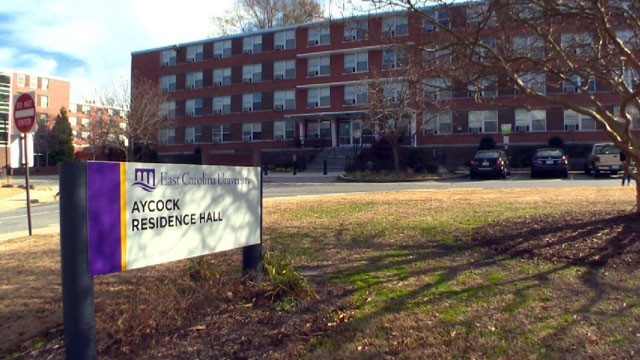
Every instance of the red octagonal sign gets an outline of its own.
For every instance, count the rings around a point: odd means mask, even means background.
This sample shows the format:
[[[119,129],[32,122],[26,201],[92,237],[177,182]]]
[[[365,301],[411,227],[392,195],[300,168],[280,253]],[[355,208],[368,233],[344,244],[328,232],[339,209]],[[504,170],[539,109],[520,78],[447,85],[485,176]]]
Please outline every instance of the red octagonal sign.
[[[33,127],[35,123],[36,112],[35,105],[34,96],[30,93],[23,93],[17,97],[14,107],[14,121],[17,129],[22,133],[28,133]]]

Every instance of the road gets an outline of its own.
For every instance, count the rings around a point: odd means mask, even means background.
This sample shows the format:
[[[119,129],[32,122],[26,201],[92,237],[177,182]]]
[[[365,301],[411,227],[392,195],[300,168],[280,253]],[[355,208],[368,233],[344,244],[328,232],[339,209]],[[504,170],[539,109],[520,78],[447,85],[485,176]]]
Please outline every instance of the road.
[[[514,174],[504,180],[482,180],[472,181],[467,177],[460,177],[434,181],[394,183],[357,183],[332,181],[330,177],[307,177],[265,178],[263,193],[264,198],[287,197],[330,194],[425,189],[456,189],[469,188],[490,189],[513,188],[567,188],[620,186],[621,177],[604,177],[596,179],[580,173],[571,173],[568,179],[531,179],[528,174]],[[39,231],[58,231],[59,223],[59,210],[57,202],[33,204],[31,208],[32,216],[32,228],[35,234]],[[26,207],[19,209],[0,211],[0,227],[3,234],[28,234],[27,212]],[[43,185],[57,184],[55,178],[34,180],[34,182]]]

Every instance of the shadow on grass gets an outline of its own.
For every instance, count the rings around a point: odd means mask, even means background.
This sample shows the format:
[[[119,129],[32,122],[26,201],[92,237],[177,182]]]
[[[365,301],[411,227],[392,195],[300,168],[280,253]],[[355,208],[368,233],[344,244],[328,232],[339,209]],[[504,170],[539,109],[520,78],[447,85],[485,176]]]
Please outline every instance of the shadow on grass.
[[[435,234],[432,238],[417,237],[403,244],[389,245],[375,238],[365,243],[339,241],[323,247],[352,254],[340,258],[356,260],[334,266],[328,275],[351,289],[354,317],[331,338],[331,345],[312,349],[313,356],[326,357],[336,353],[345,356],[411,355],[416,357],[481,355],[554,357],[572,352],[577,358],[606,355],[614,348],[620,357],[633,357],[639,344],[636,334],[640,332],[640,286],[633,273],[640,263],[640,216],[632,213],[585,211],[579,213],[529,217],[489,224],[455,236],[453,241],[440,241],[438,236],[452,234]],[[386,333],[404,334],[408,340],[401,346]],[[394,331],[384,330],[390,325]]]

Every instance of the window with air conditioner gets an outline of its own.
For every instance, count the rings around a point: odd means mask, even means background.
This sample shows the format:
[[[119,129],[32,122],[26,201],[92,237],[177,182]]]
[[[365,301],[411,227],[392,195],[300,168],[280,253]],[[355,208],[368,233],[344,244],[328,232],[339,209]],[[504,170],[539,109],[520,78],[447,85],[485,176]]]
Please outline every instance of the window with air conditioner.
[[[199,116],[203,115],[203,112],[202,99],[188,99],[185,103],[185,115],[188,116]]]
[[[213,125],[212,132],[212,140],[214,143],[218,143],[227,142],[231,139],[230,124],[215,124],[217,125]]]
[[[307,63],[308,67],[308,76],[312,77],[315,76],[325,76],[330,75],[330,56],[323,56],[321,57],[317,57],[309,58]]]
[[[542,109],[536,109],[532,110],[528,109],[519,108],[515,110],[515,132],[541,132],[546,131],[546,110]]]
[[[479,79],[474,83],[468,85],[468,98],[480,98],[495,97],[498,95],[497,86],[497,76],[492,75]]]
[[[246,83],[258,82],[262,81],[262,64],[250,64],[248,65],[244,65],[242,70],[243,82]]]
[[[258,111],[262,109],[262,93],[258,92],[253,93],[246,93],[242,95],[242,112],[249,112]]]
[[[360,72],[364,72],[368,71],[368,52],[364,51],[353,53],[349,53],[344,55],[344,72],[347,73]]]
[[[225,67],[227,68],[220,68],[214,69],[213,74],[213,82],[214,86],[226,86],[231,85],[231,75],[232,71],[230,67]]]
[[[540,37],[535,35],[529,35],[527,36],[517,36],[513,38],[514,54],[515,56],[532,58],[533,59],[541,59],[545,54],[545,44],[544,40]]]
[[[283,79],[295,79],[295,62],[294,58],[289,60],[280,60],[274,62],[274,79],[280,80]]]
[[[212,106],[213,108],[213,112],[215,115],[219,115],[230,114],[231,112],[231,97],[227,95],[223,96],[217,96],[213,97],[213,102]]]
[[[485,111],[469,111],[468,115],[469,123],[469,132],[476,133],[498,133],[498,110],[487,110]]]
[[[295,108],[295,90],[292,89],[288,90],[279,90],[274,92],[274,108],[277,110],[290,110]]]
[[[261,53],[262,51],[262,35],[254,35],[252,36],[245,36],[243,39],[243,53],[246,54],[254,54]]]
[[[308,32],[307,45],[309,46],[326,45],[330,44],[330,28],[327,26],[320,26],[316,27],[312,27],[308,28]]]
[[[626,113],[627,117],[630,122],[630,129],[636,130],[640,128],[640,109],[633,104],[629,104],[626,108]],[[613,113],[615,117],[618,121],[623,122],[628,121],[620,115],[621,107],[617,105],[613,107]]]
[[[174,119],[176,115],[176,102],[174,101],[167,101],[162,103],[162,113],[164,118],[167,119]]]
[[[390,81],[382,84],[383,96],[385,100],[390,103],[397,103],[403,100],[403,95],[408,92],[408,86],[407,82],[403,81]]]
[[[446,112],[441,112],[425,113],[423,119],[423,133],[426,135],[436,135],[451,134],[453,129],[452,124],[452,115],[451,111],[444,111]]]
[[[159,143],[162,145],[171,145],[176,144],[176,141],[175,128],[164,127],[159,129]]]
[[[274,140],[290,140],[294,139],[294,125],[295,127],[294,121],[290,120],[282,120],[280,121],[274,121]]]
[[[280,31],[275,33],[274,40],[274,49],[276,50],[295,49],[295,30],[287,30],[285,31]]]
[[[567,55],[576,57],[587,56],[594,54],[595,50],[594,46],[598,46],[594,42],[593,37],[591,34],[584,32],[573,32],[571,33],[565,33],[561,34],[561,47]]]
[[[430,10],[426,12],[427,17],[424,21],[423,27],[425,31],[430,32],[439,31],[441,27],[448,28],[450,27],[449,9],[439,9],[437,10]]]
[[[214,42],[214,50],[213,57],[217,59],[232,57],[232,44],[231,40],[221,40],[223,41],[218,41]]]
[[[368,20],[353,20],[345,23],[343,30],[343,38],[344,42],[348,42],[364,40],[368,38]]]
[[[434,101],[441,100],[447,100],[452,98],[451,83],[450,79],[438,78],[429,78],[424,81],[424,89],[425,99]]]
[[[201,143],[202,141],[202,126],[198,125],[199,126],[189,126],[185,127],[185,144],[192,144]]]
[[[544,73],[529,73],[525,74],[520,74],[519,76],[523,83],[526,88],[537,93],[542,94],[546,94],[546,77]],[[516,86],[516,94],[520,93],[519,89]]]
[[[382,55],[382,68],[387,70],[405,67],[408,64],[406,52],[402,49],[398,48],[393,48],[389,47],[384,49]]]
[[[262,124],[259,122],[251,122],[247,123],[243,123],[242,128],[243,141],[251,141],[262,140]]]
[[[383,18],[382,25],[382,37],[393,37],[397,36],[408,35],[408,18],[405,16],[394,16]]]
[[[359,104],[360,105],[368,103],[368,86],[361,84],[352,84],[350,85],[345,85],[344,90],[344,96],[343,105],[355,105]]]
[[[595,87],[596,82],[594,77],[590,77],[586,79],[578,75],[571,75],[567,79],[563,81],[563,93],[578,93],[583,89],[589,92],[596,92],[596,85]]]
[[[203,74],[200,70],[200,72],[190,72],[186,74],[186,88],[190,89],[201,88],[203,87]]]
[[[176,75],[165,75],[160,77],[161,88],[163,92],[174,92],[176,89]]]
[[[199,62],[203,60],[203,47],[202,43],[197,45],[193,45],[187,46],[187,50],[186,59],[187,62]]]
[[[161,65],[166,67],[167,66],[171,66],[176,65],[177,53],[174,49],[170,49],[166,50],[161,51]]]
[[[307,90],[307,108],[327,107],[331,106],[330,105],[330,87],[323,87],[321,88],[313,88]]]

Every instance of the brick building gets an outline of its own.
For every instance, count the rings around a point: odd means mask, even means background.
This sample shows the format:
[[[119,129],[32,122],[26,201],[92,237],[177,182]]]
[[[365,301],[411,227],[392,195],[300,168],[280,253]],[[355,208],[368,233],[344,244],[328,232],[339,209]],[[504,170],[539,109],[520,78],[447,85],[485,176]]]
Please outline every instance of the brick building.
[[[165,115],[174,120],[172,125],[161,130],[157,149],[163,161],[176,161],[189,156],[198,148],[202,149],[203,162],[215,163],[231,161],[235,157],[258,149],[267,162],[278,162],[278,157],[314,154],[321,148],[349,148],[370,143],[375,134],[361,125],[369,103],[368,83],[374,77],[397,77],[403,64],[402,54],[389,45],[395,42],[416,43],[423,37],[438,36],[435,27],[412,14],[402,13],[387,13],[321,22],[202,40],[132,53],[132,74],[143,76],[157,83],[169,97],[163,108]],[[447,100],[450,105],[445,112],[417,114],[410,126],[405,144],[424,149],[434,161],[449,164],[461,164],[468,160],[483,136],[492,135],[500,146],[504,143],[503,131],[510,131],[509,148],[542,146],[553,136],[560,136],[578,157],[591,143],[609,140],[601,124],[580,114],[524,96],[516,96],[513,88],[476,91],[465,87],[426,94],[427,101]],[[471,21],[469,3],[442,10],[434,9],[431,13],[442,25],[464,27]],[[557,87],[545,85],[544,73],[540,83],[559,96],[573,96],[577,90],[568,85]],[[604,91],[598,96],[612,108],[620,101],[616,94]],[[391,79],[383,94],[391,98],[403,96]],[[478,96],[500,99],[500,106],[476,101]],[[442,78],[426,79],[427,88],[429,81],[442,81],[446,74]],[[640,124],[636,119],[631,128],[640,129]]]

